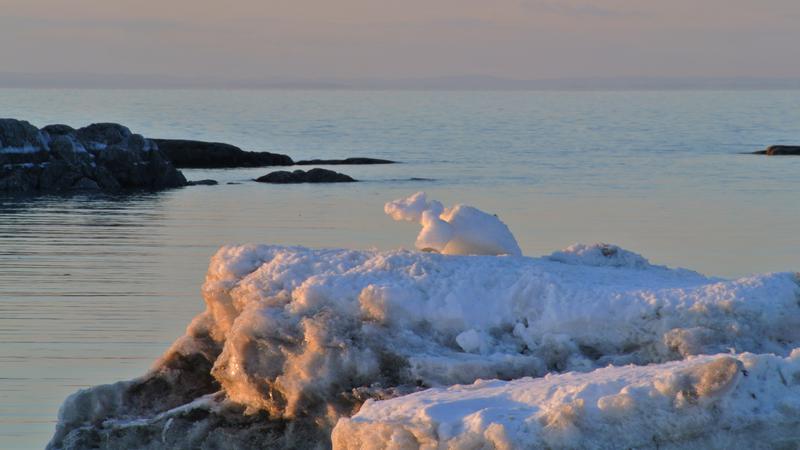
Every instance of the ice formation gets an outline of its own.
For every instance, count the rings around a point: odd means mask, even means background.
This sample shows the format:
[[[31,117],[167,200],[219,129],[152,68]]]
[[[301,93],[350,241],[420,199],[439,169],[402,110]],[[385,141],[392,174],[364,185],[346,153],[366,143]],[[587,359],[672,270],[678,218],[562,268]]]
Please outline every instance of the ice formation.
[[[395,220],[419,222],[423,227],[416,240],[417,249],[433,251],[444,254],[461,255],[505,255],[521,256],[521,251],[516,240],[508,228],[497,216],[486,213],[474,207],[459,204],[445,210],[440,202],[434,200],[428,201],[426,194],[420,191],[411,196],[386,203],[385,212]]]
[[[611,433],[611,428],[640,437],[662,417],[653,445],[679,445],[703,424],[722,434],[725,424],[757,427],[772,416],[775,433],[800,425],[795,394],[798,389],[797,350],[790,358],[744,355],[670,363],[693,355],[750,352],[788,356],[800,343],[800,280],[795,273],[764,274],[733,280],[709,278],[695,272],[652,265],[640,256],[609,245],[576,246],[543,258],[449,255],[403,251],[314,250],[301,247],[247,245],[224,247],[212,258],[203,288],[207,308],[148,374],[136,380],[79,391],[64,402],[51,448],[165,448],[325,448],[331,445],[331,431],[340,419],[355,415],[366,400],[399,399],[367,404],[354,420],[341,422],[334,441],[342,446],[355,445],[341,436],[376,436],[388,447],[418,432],[421,440],[434,435],[457,448],[469,448],[474,438],[513,443],[526,436],[566,447],[583,442],[594,432]],[[409,218],[440,209],[436,204],[419,196],[386,205],[387,213]],[[497,407],[482,414],[481,401],[465,401],[453,413],[445,404],[471,392]],[[449,412],[442,420],[426,416],[425,397]],[[717,379],[704,363],[719,365],[720,381],[731,390],[700,386]],[[526,419],[512,426],[504,422],[518,407]],[[480,379],[519,380],[506,383],[495,381],[443,390],[447,386],[476,382]],[[732,374],[731,363],[751,371],[751,379]],[[760,407],[749,423],[738,414],[746,408]],[[649,367],[605,369],[607,365],[655,364]],[[686,407],[697,420],[680,420],[679,408]],[[527,379],[565,370],[585,373]],[[779,368],[785,381],[781,388],[772,382]],[[599,410],[600,396],[610,411]],[[537,394],[548,403],[538,406]],[[679,394],[688,404],[677,405]]]
[[[748,354],[693,357],[683,361],[645,366],[607,367],[588,373],[571,373],[535,378],[524,378],[511,381],[481,380],[473,384],[432,389],[385,401],[368,400],[354,417],[340,420],[332,435],[334,449],[368,450],[373,449],[561,449],[686,448],[709,449],[758,448],[796,448],[800,437],[800,348],[787,357]]]

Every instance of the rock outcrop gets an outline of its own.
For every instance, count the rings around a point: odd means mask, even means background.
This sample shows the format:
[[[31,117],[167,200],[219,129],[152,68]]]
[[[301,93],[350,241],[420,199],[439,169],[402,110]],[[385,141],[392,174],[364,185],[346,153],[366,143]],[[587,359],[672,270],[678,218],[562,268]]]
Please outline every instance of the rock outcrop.
[[[759,154],[771,156],[776,156],[793,155],[800,156],[800,145],[796,146],[782,145],[774,145],[767,147],[767,149],[755,152],[752,154]]]
[[[273,166],[289,166],[294,164],[293,159],[286,155],[264,152],[257,152],[245,151],[235,146],[223,143],[189,140],[167,139],[152,139],[175,166],[181,168],[227,168]]]
[[[296,170],[291,172],[287,171],[275,171],[256,179],[255,181],[266,183],[284,184],[303,183],[323,183],[346,182],[354,182],[358,181],[347,175],[329,170],[316,168],[308,171]]]
[[[11,119],[0,119],[0,192],[60,192],[80,190],[95,190],[115,191],[126,189],[161,189],[183,186],[187,183],[182,173],[175,168],[153,142],[131,131],[122,125],[110,123],[97,123],[76,130],[66,125],[49,125],[40,130],[26,121]]]

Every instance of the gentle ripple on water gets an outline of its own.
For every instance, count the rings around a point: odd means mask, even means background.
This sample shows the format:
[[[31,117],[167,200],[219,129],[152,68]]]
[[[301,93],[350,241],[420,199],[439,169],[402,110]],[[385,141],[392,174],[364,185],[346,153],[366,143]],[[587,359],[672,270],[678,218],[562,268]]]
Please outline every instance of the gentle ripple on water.
[[[186,298],[191,292],[175,295],[163,274],[163,216],[152,196],[138,198],[51,197],[39,199],[0,199],[0,431],[4,448],[40,448],[53,428],[56,410],[66,394],[79,388],[123,378],[144,370],[175,336],[175,329],[169,323],[186,320],[195,311],[181,310],[175,299]]]

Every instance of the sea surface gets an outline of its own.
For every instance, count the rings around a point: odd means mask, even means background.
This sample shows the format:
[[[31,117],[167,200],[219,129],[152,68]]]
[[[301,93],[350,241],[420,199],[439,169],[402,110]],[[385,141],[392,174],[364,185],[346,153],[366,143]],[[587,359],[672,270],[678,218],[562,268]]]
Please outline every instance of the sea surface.
[[[337,185],[266,185],[250,181],[271,169],[185,170],[188,179],[216,178],[221,185],[189,187],[157,193],[24,197],[0,196],[0,449],[43,448],[53,433],[59,405],[67,395],[83,387],[141,376],[204,307],[200,290],[209,258],[221,245],[250,242],[364,249],[412,248],[418,225],[392,222],[383,212],[383,202],[422,190],[446,204],[467,203],[496,214],[510,226],[526,255],[545,255],[576,242],[609,242],[640,253],[655,263],[689,268],[713,275],[733,278],[759,272],[800,270],[800,158],[745,155],[771,144],[800,144],[800,91],[432,92],[392,91],[21,90],[0,90],[0,117],[22,118],[38,126],[61,122],[77,127],[94,122],[119,122],[148,137],[183,138],[226,142],[251,150],[285,153],[296,159],[365,156],[398,160],[396,165],[335,167],[363,182]]]

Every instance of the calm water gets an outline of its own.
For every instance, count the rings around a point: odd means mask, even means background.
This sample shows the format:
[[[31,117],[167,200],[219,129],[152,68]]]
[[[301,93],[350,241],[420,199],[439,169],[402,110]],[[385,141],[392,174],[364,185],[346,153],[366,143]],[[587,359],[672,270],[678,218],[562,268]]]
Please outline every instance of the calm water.
[[[326,186],[272,186],[247,182],[268,169],[185,171],[189,179],[214,178],[223,183],[141,195],[20,198],[0,196],[0,449],[42,448],[51,435],[58,407],[65,396],[79,388],[141,375],[204,307],[199,292],[209,256],[225,243],[255,242],[360,248],[412,246],[417,226],[392,222],[381,213],[384,201],[422,190],[447,204],[465,202],[496,213],[508,223],[526,254],[541,255],[577,242],[610,241],[646,255],[651,261],[731,277],[756,272],[800,269],[800,158],[770,158],[740,154],[778,143],[800,143],[800,92],[486,92],[186,91],[0,90],[0,116],[22,118],[40,126],[57,122],[78,126],[98,121],[117,121],[146,136],[218,140],[251,149],[286,153],[295,158],[365,156],[389,158],[404,162],[393,166],[339,167],[364,183]]]

